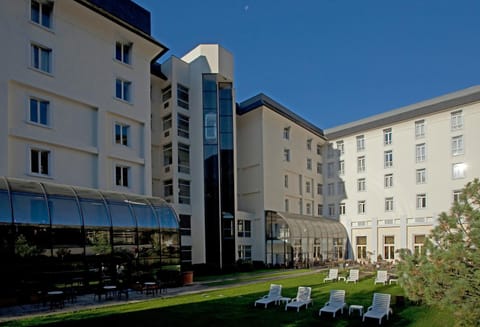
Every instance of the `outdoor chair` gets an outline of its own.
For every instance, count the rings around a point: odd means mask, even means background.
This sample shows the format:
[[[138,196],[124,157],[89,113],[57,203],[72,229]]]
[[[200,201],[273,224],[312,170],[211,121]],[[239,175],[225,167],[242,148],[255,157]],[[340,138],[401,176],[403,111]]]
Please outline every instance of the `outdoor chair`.
[[[296,298],[286,304],[285,308],[285,312],[289,307],[297,308],[297,313],[301,307],[305,305],[306,308],[308,308],[308,305],[313,302],[311,299],[311,287],[305,287],[299,286],[298,289]]]
[[[327,281],[334,281],[338,280],[338,269],[334,268],[336,269],[329,269],[329,273],[327,277],[325,278],[324,279],[324,284]]]
[[[346,283],[351,282],[352,282],[356,283],[359,279],[359,269],[351,269],[349,272],[349,276],[345,279]]]
[[[265,308],[267,308],[268,304],[272,303],[277,304],[282,296],[281,294],[282,286],[280,285],[275,284],[271,284],[270,286],[269,293],[266,295],[255,301],[254,306],[256,307],[257,304],[261,304],[265,305]]]
[[[333,313],[333,317],[335,318],[336,313],[340,310],[343,315],[343,309],[347,307],[347,305],[345,302],[345,290],[331,290],[330,293],[330,297],[329,301],[325,303],[324,307],[322,307],[319,311],[319,315],[320,317],[322,312],[328,312]]]
[[[377,275],[375,279],[374,284],[380,283],[384,283],[382,284],[386,285],[388,279],[388,275],[386,270],[378,270],[377,273]]]
[[[364,322],[366,317],[370,318],[374,318],[379,320],[379,325],[380,325],[383,317],[386,316],[388,321],[390,313],[394,313],[390,307],[390,303],[391,295],[383,293],[374,293],[372,304],[367,310],[363,316],[362,322],[363,320]]]

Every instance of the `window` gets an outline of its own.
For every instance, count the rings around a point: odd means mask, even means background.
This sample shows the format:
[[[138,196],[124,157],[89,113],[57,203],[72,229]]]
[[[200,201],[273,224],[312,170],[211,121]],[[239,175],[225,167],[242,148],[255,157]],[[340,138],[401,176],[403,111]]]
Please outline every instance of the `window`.
[[[131,82],[117,78],[116,80],[115,95],[117,99],[120,99],[129,102],[131,101]]]
[[[330,217],[334,217],[335,215],[335,205],[333,204],[328,204],[328,214]]]
[[[384,145],[388,145],[392,144],[392,129],[390,128],[383,130],[384,140]]]
[[[189,265],[192,264],[192,246],[188,246],[182,245],[181,248],[181,263]]]
[[[189,151],[189,145],[178,143],[178,172],[183,173],[189,174],[190,172],[190,165],[189,158],[190,160]]]
[[[358,236],[356,237],[357,253],[357,259],[364,260],[368,259],[367,258],[367,237],[365,236]]]
[[[179,194],[179,203],[182,204],[190,204],[190,181],[181,179],[178,180]]]
[[[426,144],[424,143],[420,144],[417,144],[416,147],[416,162],[422,162],[426,160]]]
[[[391,168],[393,165],[393,151],[391,150],[384,152],[384,168]]]
[[[460,198],[462,191],[460,190],[454,190],[453,193],[453,202],[456,203],[460,202]]]
[[[129,144],[129,134],[130,126],[126,124],[116,123],[115,124],[115,143],[118,144],[126,146],[130,145]]]
[[[323,206],[322,204],[318,204],[317,207],[317,213],[319,216],[323,215]]]
[[[424,193],[422,194],[417,194],[416,197],[416,208],[419,209],[425,209],[427,206],[427,201],[426,194]]]
[[[243,261],[247,261],[248,262],[252,260],[251,253],[251,245],[239,245],[238,248],[238,259]]]
[[[306,213],[307,215],[311,215],[312,214],[311,203],[306,203]]]
[[[50,125],[49,124],[49,109],[50,105],[49,101],[42,100],[34,98],[30,98],[29,113],[29,120],[30,122],[46,126]]]
[[[312,139],[308,139],[306,144],[307,146],[307,150],[311,151],[312,147]]]
[[[180,222],[180,231],[181,235],[190,236],[191,234],[191,216],[189,215],[184,215],[180,214],[179,216]]]
[[[345,194],[345,182],[343,181],[338,181],[337,184],[338,194],[343,195]]]
[[[322,147],[319,143],[318,145],[317,143],[316,150],[317,155],[320,155],[321,157],[322,151]]]
[[[339,214],[341,215],[345,215],[346,213],[346,204],[344,203],[340,203],[339,206]]]
[[[323,167],[322,163],[318,162],[317,165],[317,174],[322,174]]]
[[[361,136],[357,136],[356,139],[357,151],[361,151],[365,150],[365,139],[363,135],[359,135]]]
[[[172,126],[172,115],[170,114],[162,118],[163,128],[164,132],[165,131],[169,130]]]
[[[52,50],[48,48],[39,45],[33,44],[31,46],[31,67],[38,70],[48,73],[51,73],[52,59]]]
[[[299,208],[299,214],[303,214],[303,200],[301,199],[300,198],[298,202],[299,204],[298,203]]]
[[[177,84],[177,105],[181,107],[188,110],[189,108],[189,89],[186,87],[180,84]]]
[[[168,166],[172,164],[173,163],[172,144],[170,143],[163,146],[163,166]]]
[[[307,165],[307,170],[312,170],[312,159],[308,158],[307,158],[307,162],[306,167]]]
[[[335,194],[335,190],[334,183],[328,183],[327,188],[327,194],[330,196]]]
[[[334,177],[334,163],[330,162],[331,163],[327,163],[327,177],[331,178]]]
[[[46,176],[50,175],[49,167],[50,165],[50,156],[51,152],[49,150],[37,149],[30,149],[30,173],[35,174]]]
[[[317,185],[317,193],[318,195],[322,195],[323,193],[323,185],[319,183]]]
[[[340,176],[344,175],[345,171],[345,163],[342,159],[340,162],[339,160],[339,167],[338,172]]]
[[[251,221],[249,220],[239,219],[237,223],[237,233],[238,237],[251,237]]]
[[[336,142],[337,150],[338,150],[340,155],[343,155],[344,153],[344,141],[338,141]]]
[[[414,235],[414,245],[413,243],[414,249],[414,253],[415,255],[419,255],[424,253],[424,244],[426,239],[425,235]]]
[[[189,117],[181,114],[178,114],[177,117],[177,127],[178,131],[177,132],[179,137],[189,138]]]
[[[333,144],[332,146],[332,144],[328,144],[327,149],[327,158],[332,158],[334,154]]]
[[[128,187],[129,187],[129,179],[130,167],[126,166],[118,165],[116,165],[115,170],[115,183],[117,186]]]
[[[173,196],[173,183],[171,179],[169,180],[165,180],[163,183],[163,194],[165,198]]]
[[[284,187],[287,188],[288,188],[288,183],[289,185],[288,181],[289,183],[288,175],[284,175]]]
[[[289,162],[290,160],[290,150],[288,149],[284,149],[284,161]]]
[[[357,191],[361,192],[366,190],[366,182],[365,178],[362,178],[357,180]]]
[[[289,200],[287,199],[286,198],[284,202],[285,208],[285,212],[289,212]]]
[[[424,120],[420,120],[415,122],[415,137],[417,138],[421,138],[425,137],[425,122]]]
[[[362,156],[357,158],[357,172],[361,173],[364,172],[365,172],[366,167],[365,156]]]
[[[394,260],[395,258],[395,240],[394,236],[384,236],[384,259],[387,260]]]
[[[394,209],[394,202],[393,197],[387,197],[389,198],[385,198],[385,211],[388,212],[395,210]]]
[[[463,114],[462,110],[460,110],[451,113],[451,130],[458,130],[463,128]]]
[[[283,130],[283,137],[285,140],[289,140],[290,138],[290,127],[285,127]]]
[[[115,51],[115,59],[126,64],[131,64],[131,53],[132,45],[133,44],[129,43],[116,42]]]
[[[358,206],[357,204],[358,209],[358,213],[361,214],[365,214],[366,210],[366,201],[364,200],[360,201],[358,201]]]
[[[31,0],[31,21],[32,21],[44,27],[48,28],[52,28],[52,16],[54,3],[50,1],[43,1]]]
[[[466,168],[467,168],[466,164],[462,163],[454,163],[452,166],[452,175],[453,179],[458,179],[465,178]]]
[[[417,169],[416,172],[416,184],[422,184],[426,183],[426,169],[424,168],[420,169]]]
[[[461,135],[452,138],[452,154],[453,156],[462,155],[464,152],[463,135]]]
[[[311,184],[308,180],[306,183],[306,193],[311,193]]]
[[[172,96],[171,85],[168,85],[168,86],[162,89],[162,100],[163,102],[168,101],[171,97]]]
[[[385,175],[384,176],[384,186],[385,188],[389,188],[393,187],[393,174],[387,174]]]

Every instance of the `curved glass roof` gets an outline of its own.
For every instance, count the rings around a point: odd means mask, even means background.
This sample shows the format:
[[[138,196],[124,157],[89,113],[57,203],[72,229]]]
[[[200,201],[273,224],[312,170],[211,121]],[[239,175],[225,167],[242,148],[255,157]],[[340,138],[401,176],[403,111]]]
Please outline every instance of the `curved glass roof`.
[[[272,212],[285,221],[289,228],[289,238],[347,238],[347,232],[344,226],[340,222],[322,217],[314,217],[303,215],[284,212]]]
[[[104,191],[82,187],[13,178],[0,177],[0,208],[8,209],[10,205],[9,196],[13,205],[14,221],[24,223],[47,223],[51,219],[53,224],[62,224],[68,221],[61,221],[57,217],[59,213],[63,213],[62,219],[65,220],[68,215],[69,210],[76,211],[75,215],[79,214],[77,203],[80,203],[84,224],[91,226],[110,226],[112,220],[114,226],[135,226],[144,227],[179,228],[179,220],[171,206],[161,198],[109,191]],[[32,206],[31,201],[32,195],[37,202],[35,215],[31,217]],[[55,206],[56,212],[49,210],[52,214],[48,214],[47,206]],[[79,224],[78,218],[75,218],[75,224]],[[22,217],[28,214],[29,217]],[[74,223],[70,220],[69,224]]]

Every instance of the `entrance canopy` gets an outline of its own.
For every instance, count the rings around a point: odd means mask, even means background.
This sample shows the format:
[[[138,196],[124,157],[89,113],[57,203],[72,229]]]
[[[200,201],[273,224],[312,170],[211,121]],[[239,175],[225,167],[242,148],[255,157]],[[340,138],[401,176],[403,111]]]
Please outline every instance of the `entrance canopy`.
[[[322,217],[315,217],[303,215],[284,212],[275,212],[279,217],[285,221],[288,226],[290,238],[301,238],[305,237],[314,238],[347,238],[347,232],[344,226],[340,222],[330,219]]]

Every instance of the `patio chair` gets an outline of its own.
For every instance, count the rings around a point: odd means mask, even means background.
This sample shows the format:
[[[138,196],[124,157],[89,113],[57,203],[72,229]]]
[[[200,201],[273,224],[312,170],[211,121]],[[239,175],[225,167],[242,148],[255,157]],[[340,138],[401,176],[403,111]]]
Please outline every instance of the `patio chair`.
[[[306,308],[308,308],[308,305],[313,302],[311,299],[311,287],[298,287],[297,296],[291,301],[287,303],[285,307],[285,311],[290,307],[296,308],[298,312],[301,307],[305,305]]]
[[[362,322],[363,320],[364,322],[366,317],[370,318],[374,318],[379,320],[379,325],[380,325],[383,317],[386,316],[388,321],[390,313],[394,313],[390,307],[390,303],[391,295],[383,293],[374,293],[372,304],[367,310],[363,316]]]
[[[255,308],[257,304],[264,304],[266,309],[268,305],[269,304],[273,302],[273,303],[277,304],[282,296],[281,294],[282,286],[280,285],[275,284],[271,284],[270,286],[269,293],[266,295],[255,301],[254,306]]]
[[[349,276],[345,279],[346,283],[351,282],[352,282],[356,283],[359,279],[359,269],[351,269],[349,272]]]
[[[324,284],[327,281],[334,281],[338,280],[338,269],[334,268],[336,269],[329,269],[329,273],[327,277],[325,278],[324,279]]]
[[[374,284],[380,283],[384,283],[382,284],[386,285],[388,279],[388,275],[386,270],[378,270],[377,273],[377,275],[375,279]]]
[[[347,305],[345,302],[345,290],[331,290],[330,293],[330,297],[329,301],[325,303],[324,307],[322,307],[319,311],[319,315],[320,317],[322,312],[328,312],[333,313],[333,317],[335,318],[336,313],[340,310],[343,315],[343,309],[347,307]]]

